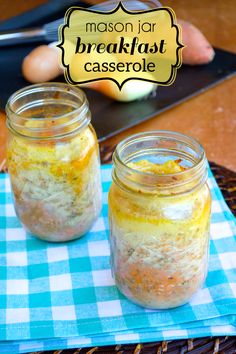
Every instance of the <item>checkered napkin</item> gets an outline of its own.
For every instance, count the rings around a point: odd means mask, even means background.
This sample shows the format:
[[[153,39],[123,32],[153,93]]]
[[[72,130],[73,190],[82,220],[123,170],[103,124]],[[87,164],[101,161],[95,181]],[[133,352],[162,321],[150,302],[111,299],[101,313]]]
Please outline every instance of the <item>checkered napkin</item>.
[[[107,194],[111,181],[111,166],[102,166],[103,192],[103,205],[102,214],[90,232],[79,240],[68,243],[54,244],[43,242],[26,233],[22,228],[13,207],[8,174],[0,174],[0,353],[24,353],[30,351],[104,345],[197,337],[216,335],[236,335],[236,265],[235,220],[227,206],[210,170],[209,173],[209,183],[213,199],[213,211],[212,215],[209,272],[204,287],[194,296],[189,304],[175,309],[154,311],[145,309],[130,302],[117,289],[112,278],[109,263]]]

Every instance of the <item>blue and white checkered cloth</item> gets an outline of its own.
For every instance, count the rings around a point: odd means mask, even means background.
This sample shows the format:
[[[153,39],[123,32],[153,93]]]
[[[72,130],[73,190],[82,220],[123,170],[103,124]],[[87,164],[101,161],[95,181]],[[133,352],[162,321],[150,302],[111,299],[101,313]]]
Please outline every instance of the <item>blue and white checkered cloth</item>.
[[[13,354],[44,350],[107,345],[220,335],[236,335],[236,234],[235,219],[227,206],[210,170],[209,173],[209,184],[213,199],[209,272],[204,287],[194,296],[189,304],[175,309],[154,311],[145,309],[132,303],[119,293],[112,279],[109,262],[107,193],[111,182],[111,166],[102,166],[103,192],[103,205],[102,214],[90,232],[83,238],[69,243],[51,244],[38,240],[25,232],[15,214],[13,206],[8,174],[0,174],[0,352]]]

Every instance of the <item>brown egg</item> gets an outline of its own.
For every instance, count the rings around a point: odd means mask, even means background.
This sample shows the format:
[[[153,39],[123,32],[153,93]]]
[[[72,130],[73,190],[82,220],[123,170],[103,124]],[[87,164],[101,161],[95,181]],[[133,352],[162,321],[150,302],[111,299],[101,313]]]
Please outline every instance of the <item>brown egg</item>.
[[[45,45],[40,45],[42,46],[37,47],[24,58],[22,66],[22,71],[24,78],[28,81],[32,83],[38,83],[53,80],[58,76],[63,73],[63,69],[60,67],[58,49],[56,48]]]

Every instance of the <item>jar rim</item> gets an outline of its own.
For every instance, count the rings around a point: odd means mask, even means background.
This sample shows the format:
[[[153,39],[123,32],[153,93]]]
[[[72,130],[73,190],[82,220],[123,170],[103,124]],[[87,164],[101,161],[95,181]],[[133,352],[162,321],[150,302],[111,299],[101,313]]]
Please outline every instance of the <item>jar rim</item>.
[[[171,193],[178,193],[192,189],[205,182],[207,177],[207,162],[205,152],[201,144],[193,138],[181,133],[165,130],[155,130],[157,131],[144,132],[133,135],[125,139],[118,144],[113,155],[113,161],[114,165],[113,172],[113,179],[124,186],[138,185],[148,192],[163,191],[168,191]],[[151,173],[149,172],[141,171],[128,165],[132,158],[140,157],[146,155],[138,154],[129,154],[127,159],[122,158],[122,153],[133,144],[138,143],[143,143],[152,139],[160,139],[157,141],[170,141],[182,143],[185,146],[195,151],[197,156],[193,159],[193,155],[191,160],[193,164],[182,171],[166,174]],[[172,153],[177,151],[166,147],[166,151],[170,151]],[[145,149],[141,150],[139,151],[145,151]],[[184,153],[181,155],[188,155]],[[156,149],[158,152],[158,147]]]
[[[9,98],[6,105],[7,123],[8,128],[14,131],[14,133],[30,138],[36,139],[39,137],[26,135],[21,132],[16,128],[19,127],[19,119],[23,122],[31,121],[40,122],[47,120],[54,120],[59,126],[60,118],[66,120],[66,123],[60,125],[60,132],[64,126],[66,127],[76,122],[80,122],[79,127],[80,129],[89,124],[90,120],[87,115],[89,111],[87,98],[83,90],[77,87],[65,83],[55,82],[46,82],[38,84],[29,85],[22,88],[13,93]],[[40,100],[32,99],[29,105],[23,105],[17,110],[13,108],[13,105],[28,95],[40,93],[45,93],[45,91],[54,94],[66,93],[76,100],[72,102],[75,103],[76,107],[68,104],[72,109],[68,112],[60,114],[56,114],[50,117],[37,116],[26,116],[21,110],[24,108],[31,108],[36,107],[36,102],[43,102],[45,98]],[[39,128],[28,128],[33,132],[41,131]],[[55,137],[62,137],[69,134],[60,133]]]
[[[130,136],[123,140],[119,143],[117,145],[115,151],[113,155],[113,162],[115,159],[115,163],[119,163],[126,168],[130,170],[147,176],[154,175],[153,173],[141,171],[137,169],[135,169],[129,166],[124,162],[120,156],[120,152],[119,150],[123,149],[128,143],[133,141],[139,138],[148,137],[164,138],[165,134],[170,136],[167,137],[172,137],[176,140],[180,140],[180,138],[188,139],[190,141],[197,147],[198,147],[201,152],[200,156],[194,165],[189,167],[187,170],[193,169],[198,164],[205,158],[205,152],[203,146],[195,139],[185,134],[177,132],[166,130],[153,130],[155,131],[137,133]],[[180,175],[185,173],[186,171],[185,170],[177,172],[168,174],[168,176]],[[154,174],[160,177],[165,176],[167,175],[165,174]]]
[[[21,97],[23,93],[26,94],[32,93],[38,91],[42,91],[43,87],[47,87],[52,89],[55,88],[68,88],[68,87],[81,95],[83,99],[83,103],[82,106],[79,106],[72,111],[67,113],[68,114],[63,114],[63,118],[64,117],[73,113],[73,114],[78,112],[82,109],[80,108],[87,103],[87,99],[85,94],[84,91],[77,87],[69,85],[65,83],[55,82],[44,82],[46,83],[42,83],[30,85],[24,87],[14,92],[8,99],[6,106],[6,111],[8,110],[9,111],[13,114],[18,115],[22,118],[25,116],[16,112],[11,108],[11,104]],[[42,117],[41,118],[35,117],[30,117],[33,120],[46,119]],[[53,117],[54,119],[61,118],[62,115],[58,115]],[[26,116],[25,118],[29,119],[30,118]],[[11,101],[14,99],[14,101],[12,102]],[[41,89],[41,90],[37,90],[37,89]]]

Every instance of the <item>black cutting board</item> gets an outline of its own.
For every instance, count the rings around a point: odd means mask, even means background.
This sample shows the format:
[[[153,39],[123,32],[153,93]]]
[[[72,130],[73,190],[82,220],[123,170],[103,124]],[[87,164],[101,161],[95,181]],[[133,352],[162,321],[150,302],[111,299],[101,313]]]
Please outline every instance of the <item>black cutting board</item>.
[[[175,83],[167,87],[158,87],[156,97],[146,99],[127,103],[116,102],[92,90],[84,90],[86,91],[93,117],[92,122],[100,141],[115,134],[150,118],[204,91],[236,73],[236,54],[231,53],[220,49],[215,49],[216,53],[213,62],[207,65],[199,66],[182,66],[178,71]],[[22,60],[35,46],[35,44],[0,48],[0,107],[4,108],[8,97],[15,91],[28,84],[23,78],[21,72],[21,66]],[[81,2],[70,0],[53,0],[46,4],[24,14],[13,18],[0,24],[0,30],[37,26],[54,20],[64,16],[66,8],[72,5],[88,6]]]

